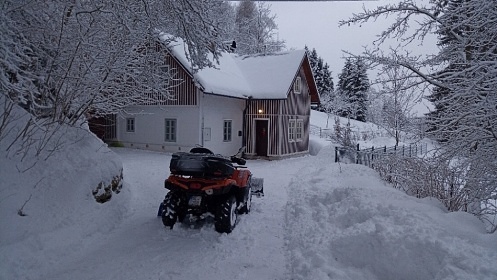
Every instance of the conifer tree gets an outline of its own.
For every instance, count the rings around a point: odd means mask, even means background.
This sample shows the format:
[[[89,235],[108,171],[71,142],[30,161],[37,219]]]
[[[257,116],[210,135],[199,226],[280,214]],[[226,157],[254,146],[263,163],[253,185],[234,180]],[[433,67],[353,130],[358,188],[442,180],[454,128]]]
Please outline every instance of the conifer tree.
[[[336,94],[337,95],[336,102],[339,107],[338,111],[341,116],[350,118],[365,122],[367,113],[367,94],[370,86],[368,77],[367,76],[367,68],[363,60],[359,58],[354,59],[348,58],[345,63],[343,70],[339,77]]]
[[[331,72],[328,64],[324,62],[323,58],[318,56],[317,51],[313,48],[311,52],[306,45],[305,49],[308,54],[309,59],[318,91],[320,95],[321,103],[317,110],[327,112],[333,111],[331,107],[333,106],[333,90],[334,84],[332,79]]]

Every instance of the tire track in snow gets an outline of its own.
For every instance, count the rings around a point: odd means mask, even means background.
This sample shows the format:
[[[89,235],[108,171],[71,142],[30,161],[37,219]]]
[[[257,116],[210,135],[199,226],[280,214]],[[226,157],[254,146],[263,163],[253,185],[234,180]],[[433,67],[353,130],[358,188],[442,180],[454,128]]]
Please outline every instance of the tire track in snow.
[[[284,234],[288,184],[302,166],[301,158],[282,161],[248,161],[247,165],[256,177],[262,177],[265,181],[265,197],[261,198],[254,197],[251,214],[239,216],[238,224],[231,234],[220,234],[215,232],[213,223],[208,221],[199,227],[190,227],[179,223],[171,230],[165,228],[160,219],[156,217],[158,205],[168,191],[163,188],[163,181],[168,174],[168,167],[170,155],[146,151],[123,149],[115,150],[123,158],[125,179],[132,201],[128,208],[127,216],[123,223],[110,233],[97,239],[82,241],[89,247],[67,260],[63,260],[50,272],[40,275],[40,279],[170,279],[180,280],[187,279],[245,280],[262,279],[287,280]]]

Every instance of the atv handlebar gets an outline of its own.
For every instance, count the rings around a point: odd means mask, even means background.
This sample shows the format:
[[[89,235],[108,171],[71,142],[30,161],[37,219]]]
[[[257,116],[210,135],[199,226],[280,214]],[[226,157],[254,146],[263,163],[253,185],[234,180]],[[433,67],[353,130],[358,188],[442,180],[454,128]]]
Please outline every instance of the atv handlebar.
[[[232,162],[233,162],[239,165],[244,165],[246,164],[246,160],[242,158],[234,156],[231,156],[230,158]]]

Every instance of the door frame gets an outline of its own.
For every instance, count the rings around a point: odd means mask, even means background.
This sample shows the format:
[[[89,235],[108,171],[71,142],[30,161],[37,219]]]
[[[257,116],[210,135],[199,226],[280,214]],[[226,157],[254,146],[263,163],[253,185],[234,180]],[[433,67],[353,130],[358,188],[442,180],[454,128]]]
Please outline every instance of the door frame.
[[[253,131],[252,135],[253,145],[253,150],[255,155],[258,156],[257,145],[257,121],[266,121],[267,125],[267,131],[266,156],[268,156],[269,147],[270,139],[270,133],[271,129],[270,124],[270,118],[254,118],[253,121],[252,127],[253,127],[252,131]]]

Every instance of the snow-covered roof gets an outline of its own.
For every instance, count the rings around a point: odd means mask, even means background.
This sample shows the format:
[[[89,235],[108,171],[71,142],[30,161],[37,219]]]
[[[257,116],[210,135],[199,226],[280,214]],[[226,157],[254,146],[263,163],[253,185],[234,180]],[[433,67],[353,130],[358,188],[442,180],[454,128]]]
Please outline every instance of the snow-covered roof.
[[[221,95],[239,98],[270,99],[286,99],[291,85],[300,67],[305,56],[305,50],[298,50],[262,55],[242,56],[231,53],[223,52],[219,60],[219,64],[214,63],[216,68],[204,68],[197,71],[192,71],[192,66],[187,56],[187,47],[181,38],[174,38],[172,41],[168,35],[164,35],[164,40],[168,42],[168,48],[172,55],[192,74],[196,80],[201,86],[205,93]]]

